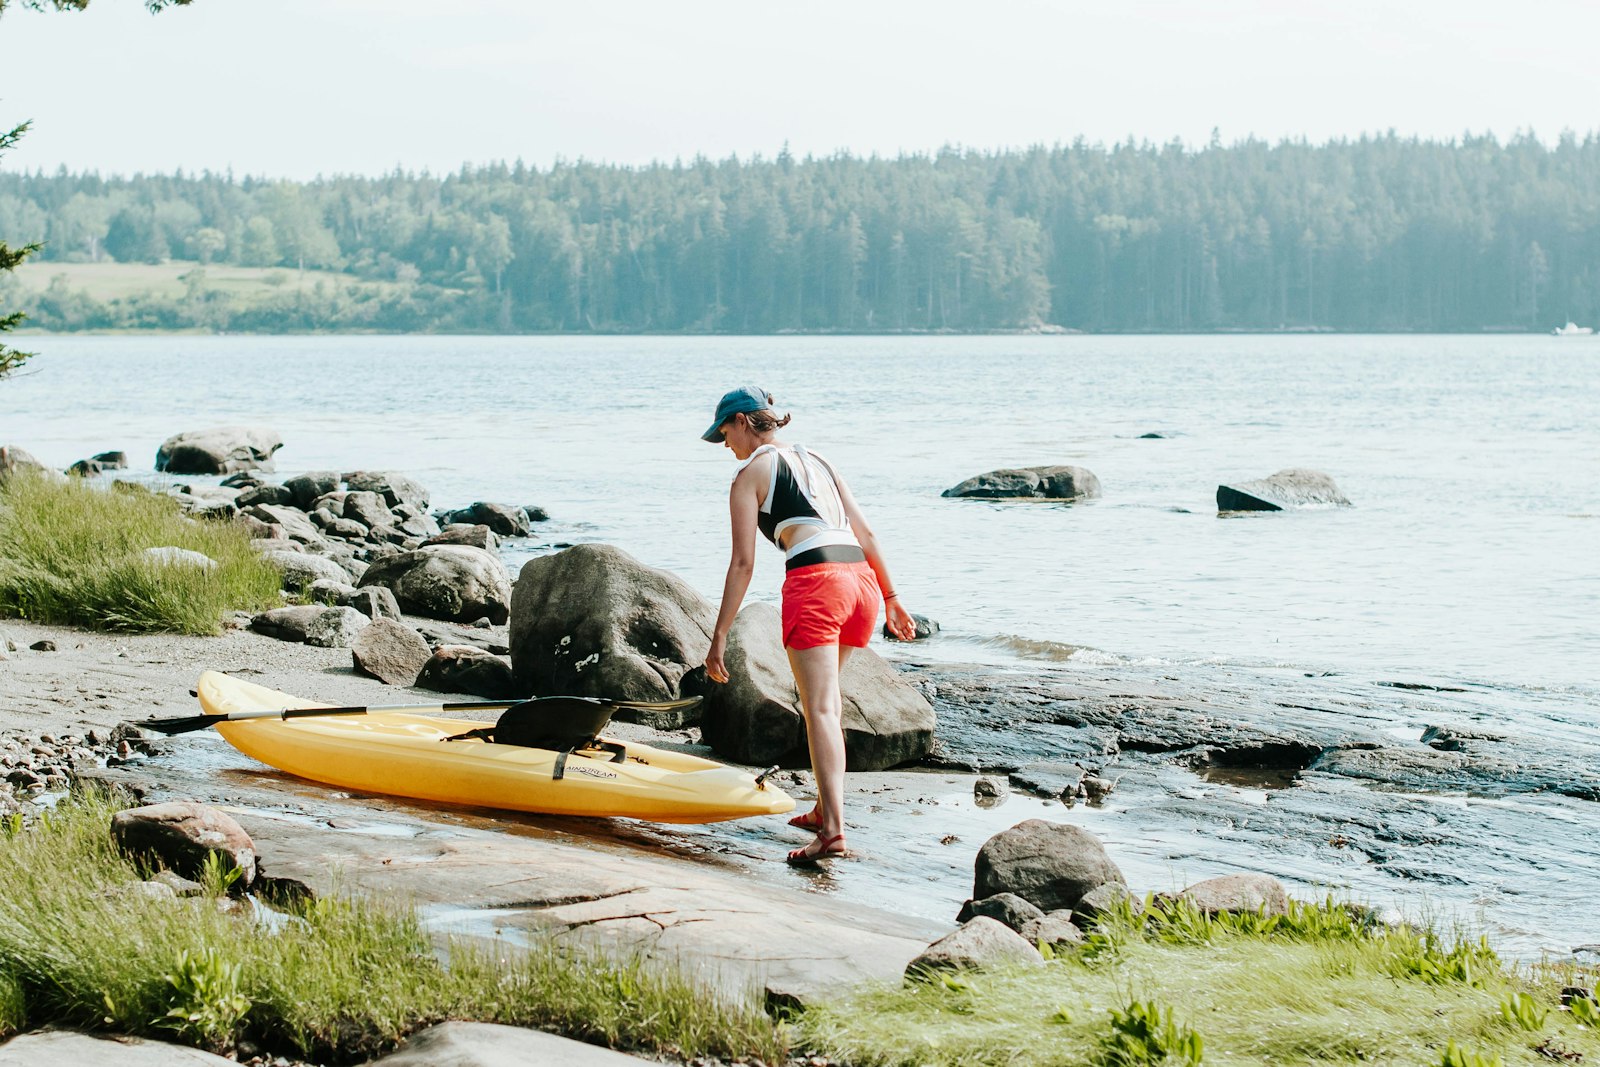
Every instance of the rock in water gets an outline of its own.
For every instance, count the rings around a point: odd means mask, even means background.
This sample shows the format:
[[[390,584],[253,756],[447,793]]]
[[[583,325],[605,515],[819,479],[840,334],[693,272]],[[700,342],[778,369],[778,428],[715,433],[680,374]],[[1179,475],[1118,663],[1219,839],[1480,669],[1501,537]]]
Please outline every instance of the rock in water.
[[[906,967],[907,978],[914,978],[938,971],[975,968],[1000,964],[1043,965],[1043,960],[1036,948],[1016,932],[997,920],[981,916],[972,919],[951,934],[933,943]]]
[[[977,900],[1007,892],[1017,894],[1045,912],[1072,909],[1088,892],[1108,883],[1125,883],[1123,876],[1094,835],[1075,826],[1032,819],[994,836],[981,848],[976,859],[973,898]]]
[[[518,692],[539,695],[599,696],[647,701],[677,699],[685,672],[705,661],[716,613],[709,603],[674,574],[647,566],[613,546],[586,543],[525,563],[516,582],[510,621],[509,643]]]
[[[701,725],[704,740],[720,754],[742,762],[802,766],[809,760],[805,728],[798,692],[782,641],[780,610],[771,604],[751,603],[741,610],[731,629],[725,659],[730,681],[722,685],[705,683],[698,674],[693,687],[705,694]],[[930,703],[870,649],[857,649],[848,660],[840,681],[843,704],[842,719],[848,770],[880,770],[926,756],[931,751],[936,720]]]
[[[914,626],[912,641],[926,640],[940,631],[941,627],[938,622],[926,616],[914,613],[911,617]],[[890,631],[886,620],[882,628],[882,634],[887,640],[896,641],[902,640]]]
[[[257,855],[254,843],[241,826],[228,815],[214,808],[190,802],[169,802],[124,810],[113,816],[111,827],[113,839],[122,850],[133,855],[153,854],[173,871],[188,878],[199,877],[210,854],[220,854],[227,866],[241,870],[241,885],[247,887],[255,880]]]
[[[1266,915],[1282,915],[1288,912],[1288,897],[1285,888],[1279,880],[1268,875],[1255,873],[1244,873],[1213,878],[1189,886],[1179,895],[1179,899],[1187,901],[1206,914],[1222,912],[1260,912]]]
[[[273,430],[263,427],[225,426],[181,433],[168,439],[159,447],[155,462],[155,470],[178,474],[224,474],[253,469],[272,469],[274,453],[283,446],[282,438]]]
[[[468,694],[491,700],[509,699],[517,695],[510,664],[507,660],[476,647],[461,645],[445,645],[435,649],[414,682],[418,687],[439,692]]]
[[[499,536],[527,536],[529,532],[528,520],[525,511],[519,507],[489,502],[477,501],[465,508],[446,513],[440,520],[442,524],[485,525]]]
[[[1351,506],[1351,502],[1344,496],[1330,476],[1317,470],[1293,468],[1279,471],[1265,479],[1218,486],[1216,495],[1218,511],[1273,511],[1309,507]]]
[[[1004,498],[1022,498],[1068,500],[1096,499],[1103,495],[1098,477],[1086,469],[1068,464],[1014,469],[1000,469],[973,477],[943,492],[941,496],[995,499]]]
[[[369,625],[358,633],[351,643],[353,665],[358,672],[373,676],[391,685],[404,686],[413,685],[432,654],[430,646],[414,629],[390,618],[375,618]]]
[[[501,560],[485,551],[463,545],[435,545],[397,554],[374,562],[358,581],[358,587],[381,586],[391,589],[403,611],[441,620],[467,622],[486,617],[494,624],[507,622],[512,596],[510,579]]]

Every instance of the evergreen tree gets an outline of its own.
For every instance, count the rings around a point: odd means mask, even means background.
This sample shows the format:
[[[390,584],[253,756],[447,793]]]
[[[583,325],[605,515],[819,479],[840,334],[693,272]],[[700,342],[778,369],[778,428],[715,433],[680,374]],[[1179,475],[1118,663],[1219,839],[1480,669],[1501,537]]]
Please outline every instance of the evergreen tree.
[[[11,272],[40,247],[37,243],[29,244],[13,249],[0,240],[0,275]],[[5,377],[28,360],[34,354],[18,350],[0,342],[0,378]],[[0,135],[0,155],[13,147],[30,126],[27,122],[22,124]],[[0,315],[0,335],[10,331],[27,318],[25,313],[17,311]]]

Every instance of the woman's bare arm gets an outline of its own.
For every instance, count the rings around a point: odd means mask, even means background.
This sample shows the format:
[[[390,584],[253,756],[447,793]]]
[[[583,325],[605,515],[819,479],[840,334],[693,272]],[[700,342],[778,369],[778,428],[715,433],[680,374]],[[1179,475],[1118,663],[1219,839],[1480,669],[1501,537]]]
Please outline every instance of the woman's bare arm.
[[[759,489],[762,479],[756,469],[764,464],[757,463],[746,467],[735,479],[730,491],[729,501],[732,537],[731,555],[712,641],[705,663],[708,678],[721,684],[728,680],[724,659],[727,635],[741,606],[753,573],[758,529]]]

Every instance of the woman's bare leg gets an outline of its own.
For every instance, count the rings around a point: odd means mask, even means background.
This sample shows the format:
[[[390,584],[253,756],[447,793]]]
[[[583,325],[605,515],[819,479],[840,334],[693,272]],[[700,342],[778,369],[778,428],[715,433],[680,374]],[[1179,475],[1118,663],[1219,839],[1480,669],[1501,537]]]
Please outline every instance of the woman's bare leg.
[[[843,833],[843,779],[845,768],[845,755],[842,731],[842,701],[839,688],[839,668],[847,652],[838,646],[824,645],[800,650],[786,649],[801,698],[818,797],[819,837],[828,838]]]

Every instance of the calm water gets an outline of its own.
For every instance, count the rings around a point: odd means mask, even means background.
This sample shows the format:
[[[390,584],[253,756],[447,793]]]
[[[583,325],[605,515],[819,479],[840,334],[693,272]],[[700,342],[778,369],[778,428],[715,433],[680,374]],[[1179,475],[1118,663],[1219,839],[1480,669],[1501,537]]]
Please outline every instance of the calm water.
[[[36,338],[34,372],[0,387],[0,436],[57,465],[117,447],[148,468],[160,441],[176,431],[232,421],[271,424],[285,438],[278,471],[394,467],[430,486],[437,506],[487,499],[545,505],[555,517],[543,540],[607,540],[717,596],[726,555],[725,490],[736,466],[730,453],[697,440],[719,393],[749,380],[765,385],[796,418],[786,435],[825,451],[847,475],[882,538],[907,603],[945,625],[937,655],[1260,664],[1591,692],[1600,658],[1600,338],[1252,337],[707,338],[163,337]],[[988,468],[1062,462],[1088,466],[1105,484],[1104,500],[1072,507],[941,500],[939,491]],[[1357,506],[1351,509],[1218,519],[1213,496],[1218,481],[1257,478],[1291,465],[1329,471]],[[752,594],[775,598],[782,561],[764,552]]]

